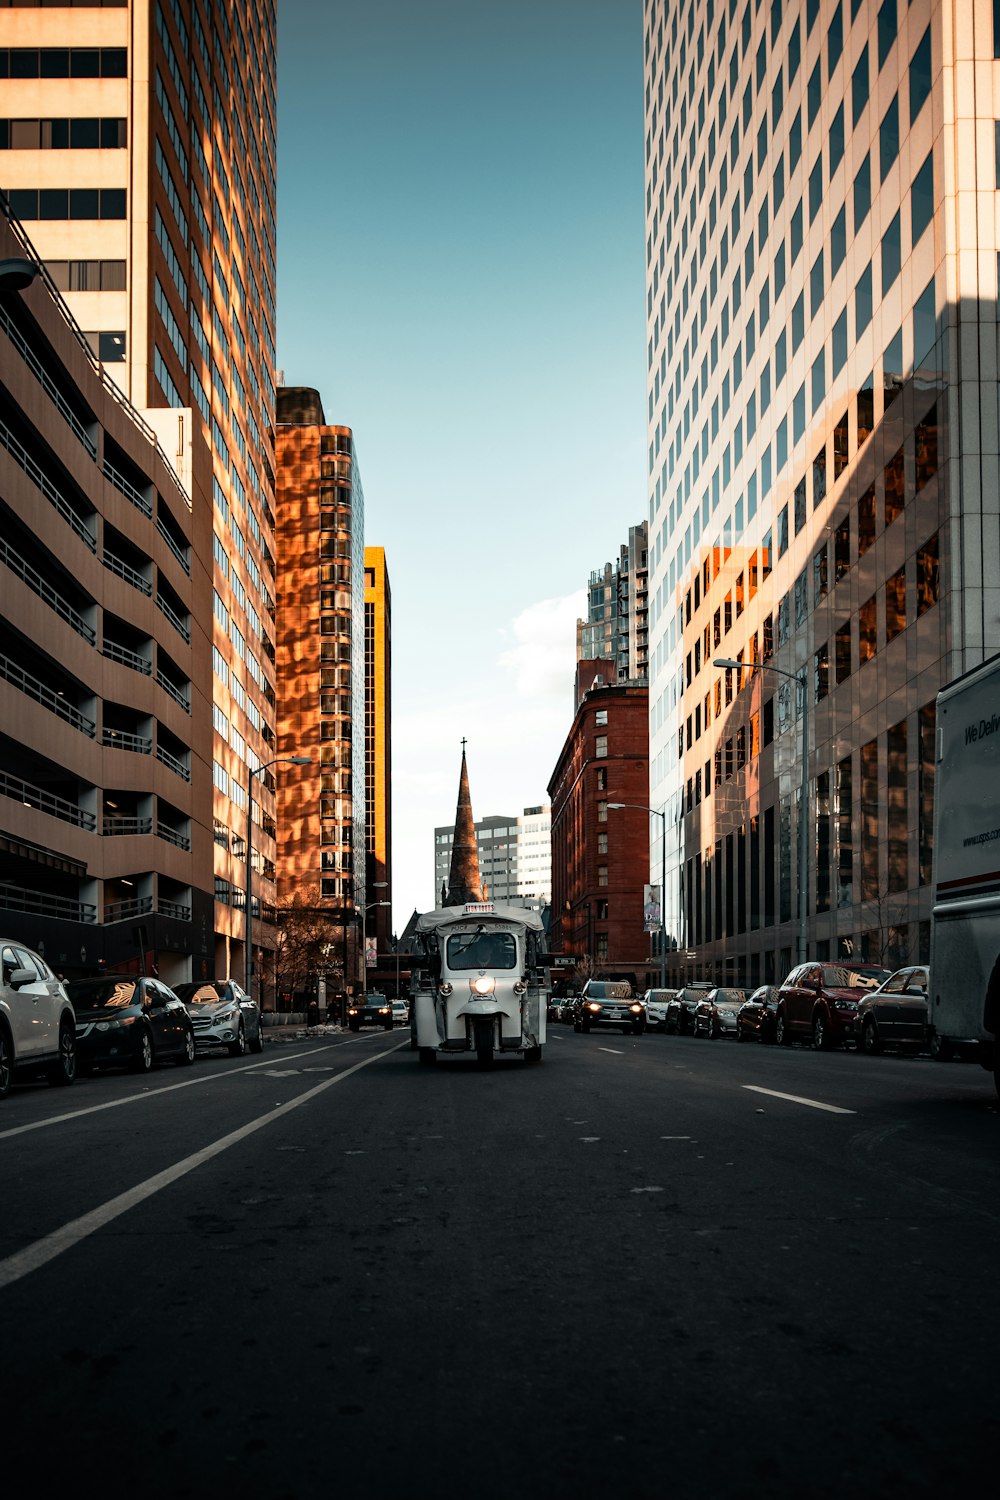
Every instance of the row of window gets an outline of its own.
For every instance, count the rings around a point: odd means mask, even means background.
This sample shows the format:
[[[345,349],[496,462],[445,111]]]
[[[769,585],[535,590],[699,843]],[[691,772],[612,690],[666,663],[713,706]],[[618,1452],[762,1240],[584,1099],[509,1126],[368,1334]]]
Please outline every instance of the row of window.
[[[7,195],[12,214],[23,221],[52,220],[124,220],[127,215],[127,190],[123,188],[87,188],[53,189],[11,189]]]
[[[0,48],[0,79],[67,78],[127,78],[127,48]]]
[[[0,119],[0,150],[41,149],[114,149],[127,147],[127,120],[122,118],[77,118],[73,119]]]

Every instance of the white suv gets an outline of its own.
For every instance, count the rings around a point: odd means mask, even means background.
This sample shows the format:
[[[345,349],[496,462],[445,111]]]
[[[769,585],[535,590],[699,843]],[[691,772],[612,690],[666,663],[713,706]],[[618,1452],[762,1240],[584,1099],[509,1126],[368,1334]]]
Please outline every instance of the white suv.
[[[76,1077],[75,1015],[62,984],[40,956],[16,941],[0,939],[0,1100],[9,1092],[15,1070],[43,1069],[53,1084],[70,1085]]]

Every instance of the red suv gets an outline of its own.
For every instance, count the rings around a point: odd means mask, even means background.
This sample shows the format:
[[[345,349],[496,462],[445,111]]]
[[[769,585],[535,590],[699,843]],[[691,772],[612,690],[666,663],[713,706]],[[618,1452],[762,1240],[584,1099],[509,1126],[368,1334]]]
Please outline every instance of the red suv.
[[[778,989],[774,1040],[780,1045],[787,1045],[796,1037],[811,1041],[814,1048],[824,1050],[850,1040],[857,1041],[857,1004],[864,994],[877,988],[890,976],[890,971],[878,965],[858,963],[825,963],[809,962],[794,969]]]

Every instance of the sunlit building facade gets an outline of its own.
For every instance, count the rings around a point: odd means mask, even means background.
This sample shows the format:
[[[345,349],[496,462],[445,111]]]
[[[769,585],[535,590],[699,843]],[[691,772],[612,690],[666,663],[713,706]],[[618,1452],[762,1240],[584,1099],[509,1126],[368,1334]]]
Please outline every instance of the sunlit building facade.
[[[672,5],[646,0],[644,11],[650,590],[650,803],[666,811],[666,928],[671,978],[706,977],[749,983],[781,978],[797,957],[799,883],[806,884],[809,956],[863,956],[894,964],[928,957],[935,696],[941,684],[1000,647],[1000,529],[998,491],[996,105],[1000,40],[989,1],[854,0],[748,5],[709,0]],[[798,866],[803,695],[808,695],[807,860]],[[655,819],[651,879],[662,862]]]
[[[392,901],[392,763],[391,714],[391,593],[384,548],[366,545],[364,554],[365,746],[366,859],[367,904]],[[369,913],[365,927],[367,937],[376,939],[376,954],[388,953],[393,926],[391,906],[376,905]]]
[[[197,0],[130,0],[124,4],[0,7],[0,183],[105,371],[152,426],[186,484],[193,445],[207,445],[211,458],[210,501],[214,530],[213,615],[196,622],[209,640],[213,663],[214,886],[213,969],[220,976],[245,972],[246,827],[253,781],[254,913],[267,917],[273,904],[275,864],[273,781],[270,771],[255,775],[274,755],[274,384],[276,149],[276,18],[273,4],[258,0],[204,4]],[[266,921],[257,936],[266,955],[273,937]]]
[[[277,402],[277,534],[281,564],[278,603],[278,756],[309,756],[312,767],[278,766],[278,888],[280,904],[298,893],[339,926],[342,965],[349,988],[358,984],[362,947],[360,929],[366,903],[366,787],[364,601],[365,586],[364,497],[351,428],[327,424],[319,392],[310,388],[282,387]]]

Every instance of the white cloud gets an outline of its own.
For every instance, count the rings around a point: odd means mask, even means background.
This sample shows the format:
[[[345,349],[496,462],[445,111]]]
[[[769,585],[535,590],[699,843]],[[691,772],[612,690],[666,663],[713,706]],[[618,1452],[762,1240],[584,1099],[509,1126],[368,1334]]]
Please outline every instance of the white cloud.
[[[542,600],[524,609],[511,623],[510,631],[514,644],[499,655],[498,666],[512,677],[514,689],[519,699],[546,700],[557,698],[566,713],[571,705],[575,656],[576,622],[586,611],[586,591],[578,590],[561,598]]]

